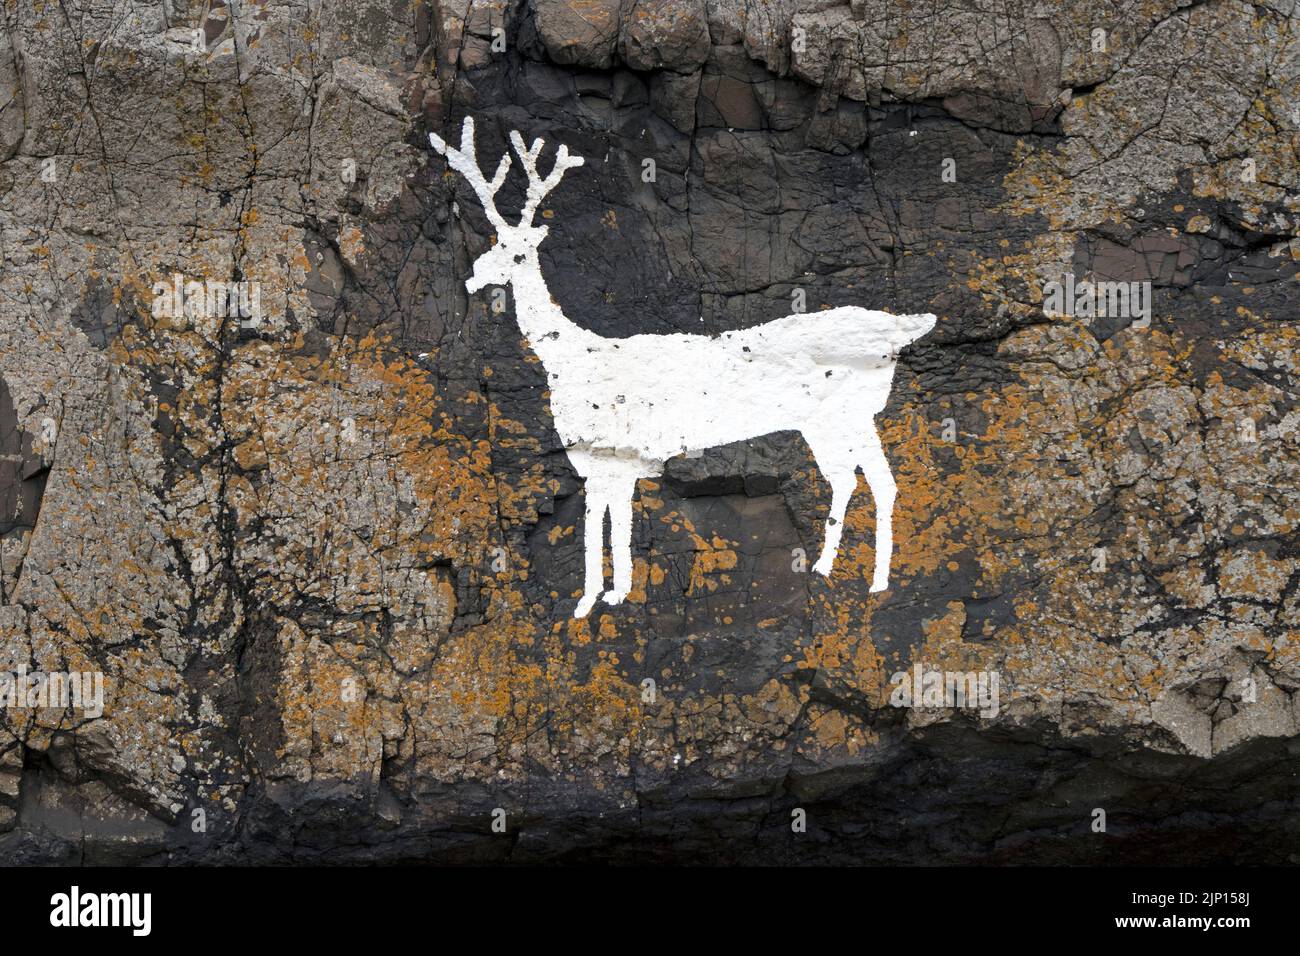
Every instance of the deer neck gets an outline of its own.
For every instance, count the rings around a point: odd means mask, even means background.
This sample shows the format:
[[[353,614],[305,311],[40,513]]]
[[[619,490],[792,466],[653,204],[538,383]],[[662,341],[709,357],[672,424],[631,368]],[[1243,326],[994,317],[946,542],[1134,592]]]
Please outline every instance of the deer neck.
[[[599,337],[569,320],[551,296],[539,266],[534,263],[525,263],[516,268],[511,277],[518,325],[529,346],[545,364],[550,364],[550,360],[568,354],[574,354],[575,348]]]

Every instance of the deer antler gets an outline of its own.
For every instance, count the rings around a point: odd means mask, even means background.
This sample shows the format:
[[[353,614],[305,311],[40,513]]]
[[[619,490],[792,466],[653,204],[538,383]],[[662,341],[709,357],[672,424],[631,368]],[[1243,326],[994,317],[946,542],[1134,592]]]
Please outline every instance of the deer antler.
[[[542,200],[558,183],[568,169],[582,166],[585,161],[583,157],[569,155],[566,145],[560,144],[551,173],[544,179],[540,178],[537,169],[537,161],[544,144],[541,138],[535,139],[531,147],[526,149],[522,138],[516,130],[510,133],[511,142],[528,178],[528,185],[525,204],[521,212],[520,226],[531,224],[538,206]]]
[[[471,116],[464,119],[460,149],[451,147],[437,134],[429,133],[430,143],[437,152],[445,156],[450,167],[460,172],[473,189],[479,200],[489,221],[500,231],[507,225],[495,206],[493,198],[505,181],[511,162],[510,154],[504,154],[491,183],[487,182],[478,165],[474,140],[474,124]]]

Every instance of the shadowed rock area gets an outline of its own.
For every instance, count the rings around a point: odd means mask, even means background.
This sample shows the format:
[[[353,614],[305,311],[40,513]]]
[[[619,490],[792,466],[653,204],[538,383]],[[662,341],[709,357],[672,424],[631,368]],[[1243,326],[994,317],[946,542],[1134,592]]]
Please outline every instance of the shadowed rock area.
[[[0,709],[0,861],[27,863],[680,862],[721,863],[1300,863],[1300,325],[1300,11],[1293,0],[894,3],[820,0],[242,0],[68,0],[4,5],[0,80],[0,673],[102,673],[104,709],[11,704]],[[509,289],[464,287],[495,232],[472,190],[428,145],[430,132],[458,144],[464,116],[476,119],[478,161],[490,178],[514,131],[585,158],[541,203],[540,270],[564,315],[601,336],[723,332],[844,305],[938,316],[934,330],[902,351],[879,431],[898,487],[890,588],[874,594],[875,502],[859,481],[831,576],[813,573],[832,492],[799,433],[782,432],[676,459],[636,488],[629,600],[573,617],[583,578],[583,486],[555,430],[546,370],[520,335]],[[899,673],[995,675],[996,706],[979,709],[945,698],[898,707]],[[1050,295],[1068,282],[1135,283],[1147,296],[1053,309]],[[527,199],[518,161],[495,198],[512,222]],[[212,284],[256,293],[257,316],[213,305]]]

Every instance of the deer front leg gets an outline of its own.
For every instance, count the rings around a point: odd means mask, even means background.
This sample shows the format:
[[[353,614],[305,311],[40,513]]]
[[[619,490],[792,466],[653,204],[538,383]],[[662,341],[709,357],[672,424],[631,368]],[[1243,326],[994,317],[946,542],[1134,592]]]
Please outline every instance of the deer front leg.
[[[860,464],[873,496],[876,512],[875,551],[875,565],[871,592],[887,590],[892,552],[892,515],[896,494],[896,485],[888,462],[877,434],[873,430],[863,449]]]
[[[604,520],[607,507],[607,497],[601,482],[588,477],[584,491],[585,505],[584,532],[584,552],[585,568],[583,593],[574,612],[574,618],[581,618],[587,615],[601,595],[604,584],[603,561],[604,535]]]

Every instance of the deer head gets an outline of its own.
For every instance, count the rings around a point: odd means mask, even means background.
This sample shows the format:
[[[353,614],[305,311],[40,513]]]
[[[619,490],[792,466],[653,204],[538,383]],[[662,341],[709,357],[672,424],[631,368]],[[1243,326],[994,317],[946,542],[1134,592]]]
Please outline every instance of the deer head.
[[[507,284],[520,269],[538,267],[537,247],[547,234],[547,227],[532,224],[537,208],[546,195],[555,188],[566,171],[584,164],[583,157],[570,156],[565,145],[559,146],[551,172],[543,179],[537,172],[537,162],[544,144],[538,137],[528,149],[518,131],[510,132],[510,141],[528,179],[526,197],[518,224],[508,224],[495,207],[494,196],[504,183],[511,164],[510,154],[503,155],[491,182],[487,180],[477,164],[473,118],[465,117],[460,148],[451,147],[435,133],[429,136],[432,147],[446,157],[449,166],[459,172],[473,189],[496,233],[495,245],[476,260],[466,287],[471,294],[490,284]]]

